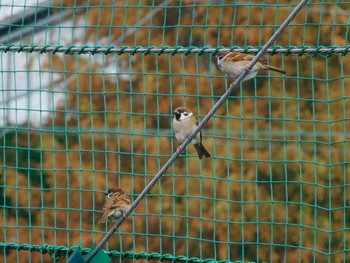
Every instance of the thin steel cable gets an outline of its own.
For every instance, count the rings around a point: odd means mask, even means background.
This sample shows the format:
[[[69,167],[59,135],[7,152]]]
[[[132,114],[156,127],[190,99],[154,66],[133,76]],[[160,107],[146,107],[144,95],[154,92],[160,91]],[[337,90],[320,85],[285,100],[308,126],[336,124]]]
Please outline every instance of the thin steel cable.
[[[131,207],[126,211],[125,216],[121,218],[107,234],[91,253],[87,259],[86,258],[86,263],[89,263],[102,247],[114,233],[130,214],[134,209],[142,200],[149,191],[156,183],[167,170],[174,162],[175,160],[196,135],[210,119],[227,98],[234,90],[251,69],[263,55],[269,47],[277,38],[298,13],[301,9],[309,0],[302,0],[291,13],[258,53],[247,68],[231,85],[214,106],[203,119],[198,126],[190,136],[182,143],[178,149],[170,158],[139,195],[131,205]]]

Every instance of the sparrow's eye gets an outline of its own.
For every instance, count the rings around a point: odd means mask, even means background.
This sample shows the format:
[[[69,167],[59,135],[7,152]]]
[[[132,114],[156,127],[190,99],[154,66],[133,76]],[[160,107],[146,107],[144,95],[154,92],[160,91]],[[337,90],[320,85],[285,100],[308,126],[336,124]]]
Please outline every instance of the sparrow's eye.
[[[224,57],[222,56],[220,56],[219,55],[218,60],[220,60]]]
[[[188,113],[187,112],[182,114],[184,114],[184,116],[188,116]]]

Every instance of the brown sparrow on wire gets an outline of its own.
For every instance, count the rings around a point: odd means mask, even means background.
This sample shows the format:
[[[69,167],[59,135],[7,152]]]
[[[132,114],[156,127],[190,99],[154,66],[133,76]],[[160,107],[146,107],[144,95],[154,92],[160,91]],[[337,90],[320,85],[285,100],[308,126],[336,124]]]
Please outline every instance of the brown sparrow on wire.
[[[198,122],[192,112],[188,108],[182,107],[177,107],[174,112],[173,127],[175,134],[176,140],[182,144],[192,133],[196,128],[198,126]],[[194,144],[196,150],[198,155],[199,159],[202,159],[204,155],[207,158],[211,157],[210,153],[208,152],[202,144],[202,133],[199,131],[189,144]]]
[[[237,78],[241,75],[243,71],[247,69],[248,66],[254,58],[254,56],[241,53],[237,52],[220,52],[220,54],[216,56],[217,58],[217,64],[221,71],[227,75],[233,78]],[[287,74],[284,70],[266,64],[266,59],[259,59],[259,60],[248,73],[243,79],[242,81],[245,81],[255,77],[260,69],[271,70],[283,74]]]
[[[107,195],[107,199],[103,207],[103,215],[99,221],[98,223],[105,223],[107,219],[113,223],[117,223],[118,221],[122,216],[125,217],[125,213],[129,208],[131,206],[131,202],[124,192],[121,188],[113,188],[108,190],[108,191],[104,194]]]

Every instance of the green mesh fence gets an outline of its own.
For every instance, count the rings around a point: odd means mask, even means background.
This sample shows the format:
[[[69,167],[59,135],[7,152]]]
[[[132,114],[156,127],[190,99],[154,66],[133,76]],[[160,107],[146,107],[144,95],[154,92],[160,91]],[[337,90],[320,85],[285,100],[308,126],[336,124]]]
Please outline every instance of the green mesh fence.
[[[97,225],[105,199],[103,194],[108,188],[121,186],[133,201],[179,146],[172,133],[173,109],[186,104],[201,120],[226,90],[232,81],[219,70],[214,57],[221,48],[256,54],[300,1],[234,1],[200,0],[166,1],[75,1],[21,1],[1,0],[0,5],[0,126],[0,183],[0,262],[65,262],[78,245],[84,254],[104,237],[112,224]],[[203,129],[203,143],[212,155],[211,159],[199,160],[192,145],[172,166],[103,248],[114,261],[130,262],[134,260],[188,262],[242,261],[247,262],[345,262],[350,260],[349,174],[350,58],[349,31],[350,1],[309,1],[270,49],[266,57],[271,65],[286,69],[287,75],[261,71],[257,77],[241,84]]]

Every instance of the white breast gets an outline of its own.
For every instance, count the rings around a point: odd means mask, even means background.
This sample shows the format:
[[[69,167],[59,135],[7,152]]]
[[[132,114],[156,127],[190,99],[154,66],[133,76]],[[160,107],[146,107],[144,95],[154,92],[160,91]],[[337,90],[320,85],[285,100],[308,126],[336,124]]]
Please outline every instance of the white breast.
[[[173,126],[175,134],[176,140],[181,143],[182,143],[190,136],[194,129],[189,128],[193,125],[193,121],[189,119],[178,121],[174,118],[173,121]],[[200,135],[199,132],[196,136],[190,143],[193,144],[197,143],[200,139]]]
[[[116,222],[124,215],[120,212],[122,211],[116,210],[114,210],[116,211],[107,218],[112,222]]]

